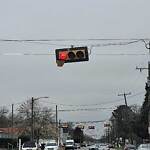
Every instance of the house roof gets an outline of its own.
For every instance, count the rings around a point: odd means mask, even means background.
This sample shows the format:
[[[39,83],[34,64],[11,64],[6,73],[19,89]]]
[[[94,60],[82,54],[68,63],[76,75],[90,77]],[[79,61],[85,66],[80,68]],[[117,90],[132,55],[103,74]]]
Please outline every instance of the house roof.
[[[18,133],[20,130],[17,128],[0,128],[0,132],[15,133]]]

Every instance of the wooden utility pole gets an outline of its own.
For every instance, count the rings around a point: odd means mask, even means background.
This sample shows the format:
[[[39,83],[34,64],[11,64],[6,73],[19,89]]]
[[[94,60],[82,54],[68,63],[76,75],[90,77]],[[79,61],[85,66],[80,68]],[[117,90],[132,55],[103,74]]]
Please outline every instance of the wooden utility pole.
[[[33,119],[34,115],[33,117],[34,113],[33,115],[34,109],[34,98],[32,96],[31,105],[31,141],[33,141],[34,135],[34,130]]]
[[[60,141],[59,136],[59,131],[58,118],[58,108],[56,104],[56,129],[57,141],[58,145]]]
[[[132,93],[125,93],[125,92],[122,94],[118,94],[118,96],[124,96],[125,104],[127,107],[128,105],[127,104],[126,95],[130,95]]]
[[[13,113],[14,109],[13,111],[14,104],[12,104],[12,120],[11,124],[12,130],[12,139],[13,137],[13,123],[14,125],[13,121],[14,115]]]

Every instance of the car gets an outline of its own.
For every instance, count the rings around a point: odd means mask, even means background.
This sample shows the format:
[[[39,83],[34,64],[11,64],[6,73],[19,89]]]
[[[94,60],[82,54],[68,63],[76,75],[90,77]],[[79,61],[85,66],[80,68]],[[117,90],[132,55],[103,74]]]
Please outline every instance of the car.
[[[99,144],[93,144],[95,145],[91,145],[89,148],[89,150],[99,150]]]
[[[23,150],[39,150],[40,149],[37,143],[35,142],[25,142],[24,144],[23,142],[22,149]]]
[[[114,148],[114,144],[109,143],[108,146],[109,144],[109,148]]]
[[[150,150],[150,144],[140,144],[137,148],[137,150]]]
[[[44,150],[58,150],[58,145],[56,141],[54,140],[55,141],[51,141],[46,144]]]
[[[75,143],[74,146],[75,149],[80,149],[80,144],[79,143]]]
[[[105,143],[100,143],[98,149],[101,150],[110,150],[109,144]]]
[[[76,148],[75,145],[74,140],[72,139],[68,140],[66,140],[65,145],[65,150],[71,149],[74,150]]]
[[[86,143],[81,143],[80,146],[82,147],[86,147]]]
[[[136,146],[131,144],[127,144],[126,146],[125,144],[124,150],[136,150]]]

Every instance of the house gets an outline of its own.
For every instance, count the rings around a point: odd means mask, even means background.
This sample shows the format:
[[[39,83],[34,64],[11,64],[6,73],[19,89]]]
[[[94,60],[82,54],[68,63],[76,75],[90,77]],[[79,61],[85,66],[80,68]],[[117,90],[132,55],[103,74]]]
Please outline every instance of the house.
[[[3,138],[9,138],[7,139],[12,138],[18,138],[18,137],[20,130],[15,128],[0,128],[0,139]]]

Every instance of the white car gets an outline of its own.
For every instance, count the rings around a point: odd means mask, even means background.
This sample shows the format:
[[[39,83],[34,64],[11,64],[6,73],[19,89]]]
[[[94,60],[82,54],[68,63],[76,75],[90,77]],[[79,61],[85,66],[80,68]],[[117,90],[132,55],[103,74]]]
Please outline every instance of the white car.
[[[45,146],[44,150],[58,150],[58,144],[55,142],[48,142]]]
[[[104,143],[100,143],[98,149],[99,150],[110,150],[109,145],[110,144]]]
[[[150,144],[140,144],[137,149],[138,150],[150,150]]]
[[[22,149],[23,150],[39,150],[39,147],[37,143],[35,142],[25,142],[24,144],[23,142]]]

